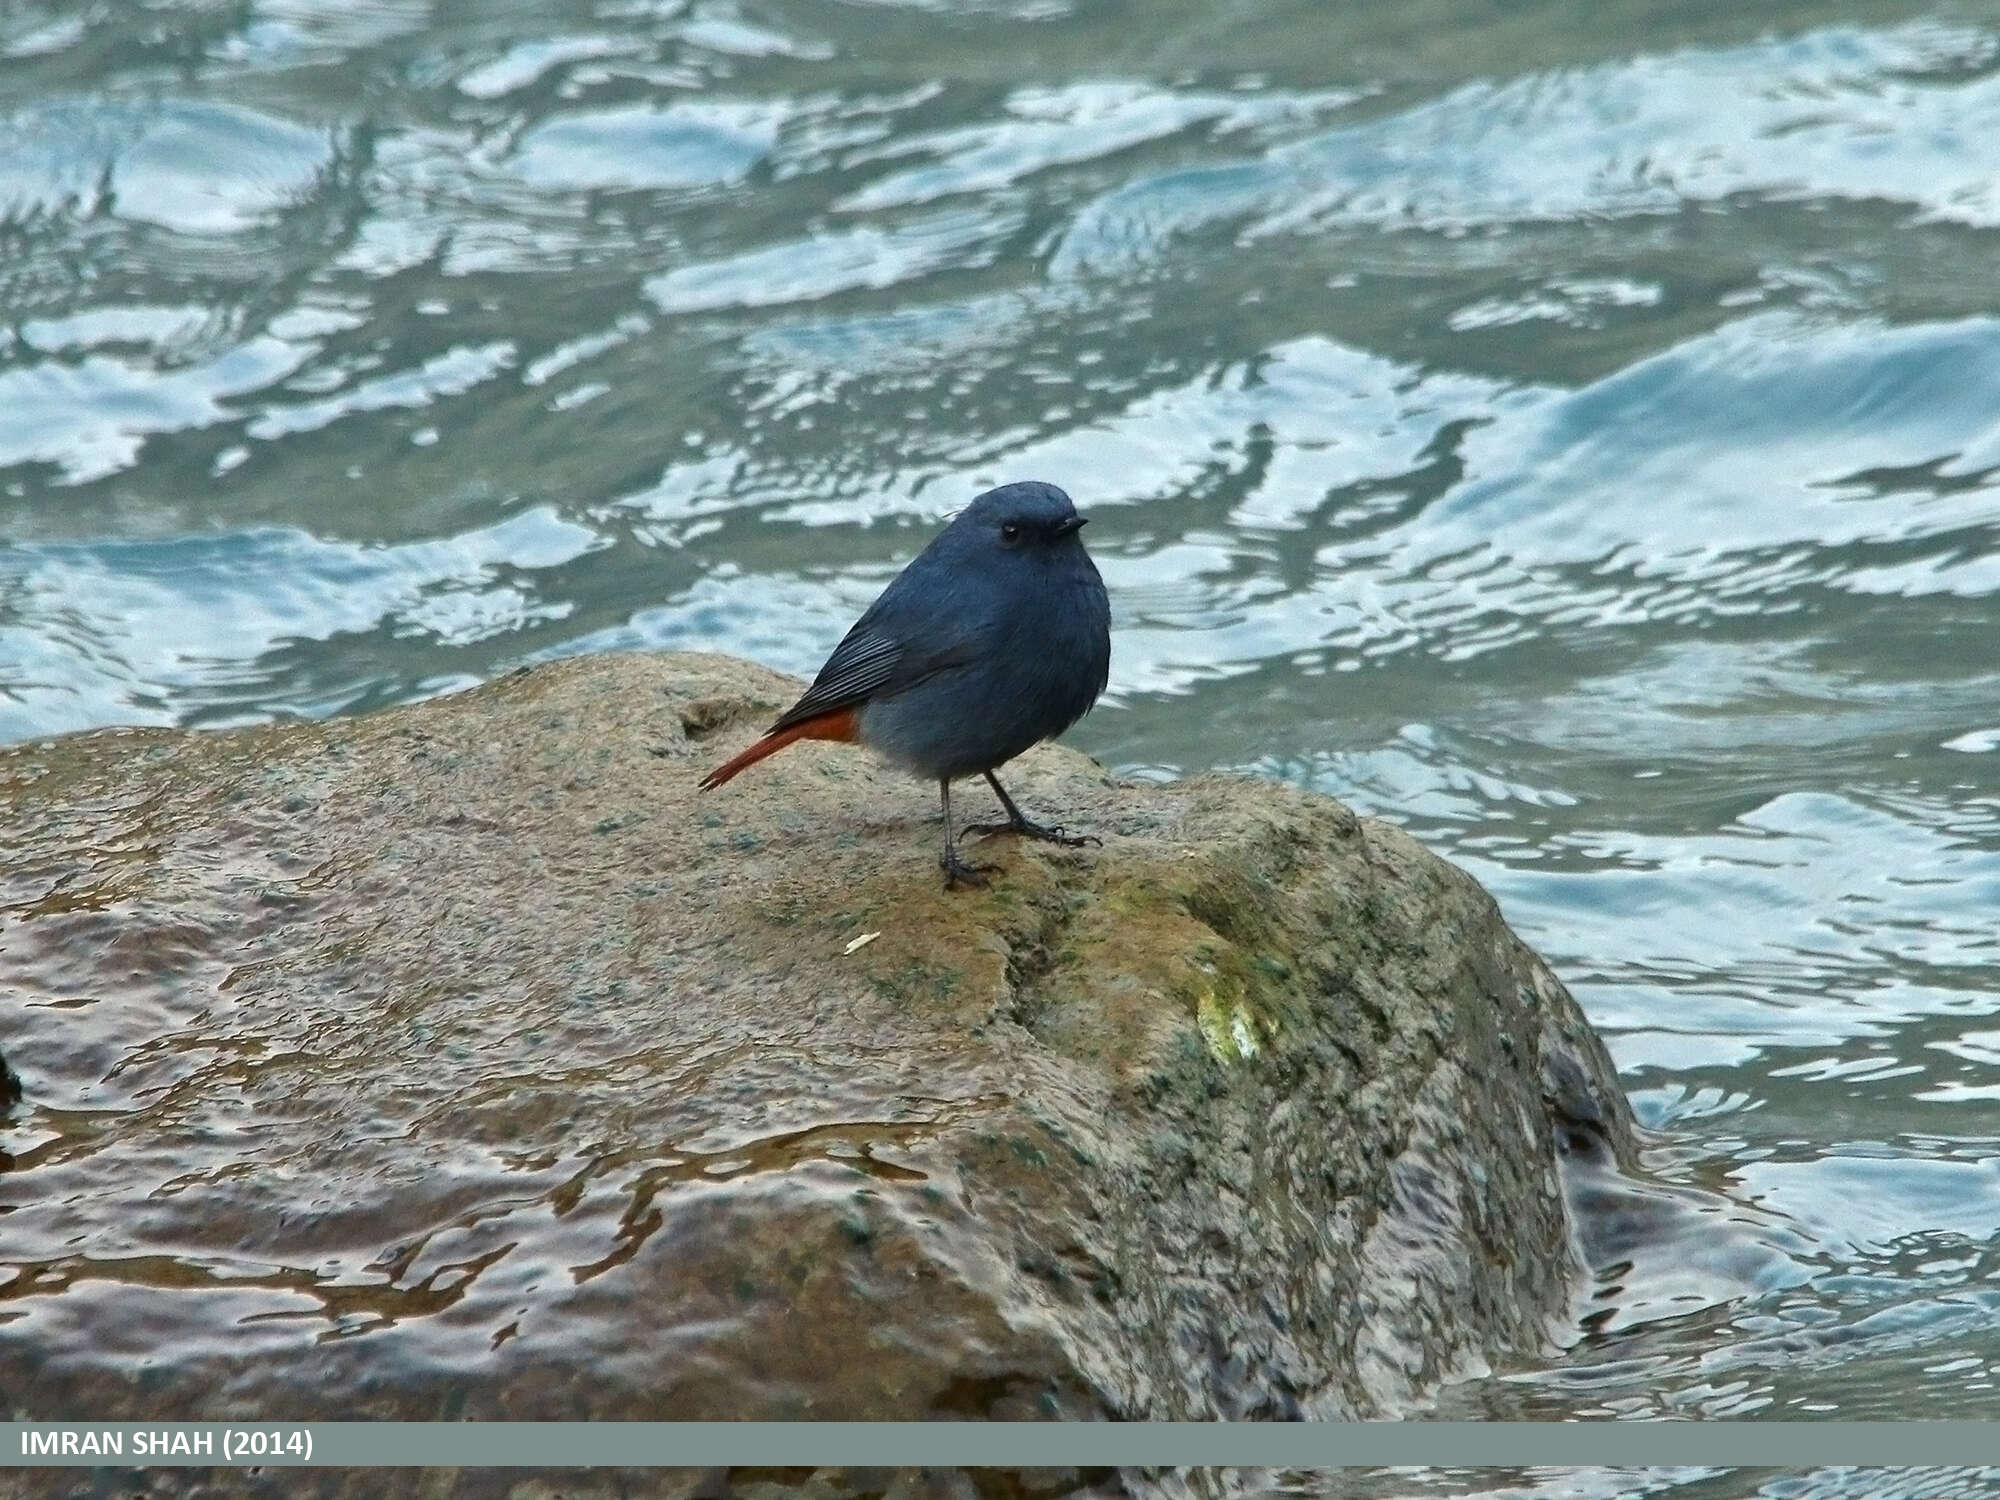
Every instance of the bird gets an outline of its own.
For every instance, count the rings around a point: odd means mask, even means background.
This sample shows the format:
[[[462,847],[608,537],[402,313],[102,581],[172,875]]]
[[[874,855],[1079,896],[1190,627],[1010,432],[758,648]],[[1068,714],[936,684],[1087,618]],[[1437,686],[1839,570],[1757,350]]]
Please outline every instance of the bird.
[[[945,827],[939,862],[947,888],[984,884],[994,867],[968,864],[958,853],[963,836],[1008,833],[1070,847],[1102,841],[1025,817],[993,773],[1033,745],[1062,734],[1092,708],[1109,681],[1110,613],[1107,590],[1078,533],[1088,520],[1054,484],[1029,481],[1006,484],[976,496],[887,586],[841,640],[804,694],[754,744],[705,775],[701,789],[714,790],[760,760],[803,738],[858,743],[899,768],[938,783]],[[954,836],[951,783],[982,775],[998,798],[1007,821],[972,825]]]

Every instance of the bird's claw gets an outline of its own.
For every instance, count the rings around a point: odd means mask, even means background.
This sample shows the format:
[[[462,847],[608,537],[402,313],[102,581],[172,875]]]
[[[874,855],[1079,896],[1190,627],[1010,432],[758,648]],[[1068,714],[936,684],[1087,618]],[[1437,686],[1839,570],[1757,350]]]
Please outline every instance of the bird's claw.
[[[958,834],[960,840],[974,833],[987,837],[1009,833],[1035,840],[1053,843],[1063,847],[1102,846],[1102,839],[1093,835],[1071,835],[1060,825],[1044,825],[1025,819],[1018,822],[1003,822],[969,825]]]
[[[954,851],[948,851],[940,857],[939,864],[944,873],[946,890],[954,889],[961,885],[982,887],[988,884],[989,876],[996,867],[988,865],[972,865],[961,860]]]

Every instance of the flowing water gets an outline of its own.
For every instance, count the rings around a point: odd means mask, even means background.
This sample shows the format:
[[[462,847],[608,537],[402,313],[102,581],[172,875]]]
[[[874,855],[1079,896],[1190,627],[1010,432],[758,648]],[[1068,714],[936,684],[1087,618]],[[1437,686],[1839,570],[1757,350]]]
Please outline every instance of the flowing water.
[[[511,0],[251,0],[60,4],[0,8],[0,741],[129,722],[209,726],[362,710],[459,687],[539,657],[614,648],[713,647],[809,673],[872,594],[978,486],[1047,477],[1078,496],[1117,608],[1112,694],[1072,740],[1141,775],[1229,766],[1316,786],[1402,823],[1484,880],[1605,1031],[1668,1176],[1743,1204],[1739,1234],[1637,1246],[1566,1358],[1450,1391],[1446,1416],[1987,1417],[2000,1348],[2000,7],[1840,3],[1731,6],[1046,0]]]

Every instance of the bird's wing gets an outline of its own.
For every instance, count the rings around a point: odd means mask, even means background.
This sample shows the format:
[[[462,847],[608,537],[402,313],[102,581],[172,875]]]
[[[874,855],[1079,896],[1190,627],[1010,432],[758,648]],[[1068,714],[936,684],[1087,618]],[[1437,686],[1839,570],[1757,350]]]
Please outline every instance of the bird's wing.
[[[941,547],[953,533],[948,527],[903,570],[864,612],[834,650],[804,695],[771,726],[774,733],[816,717],[858,706],[868,700],[903,692],[936,674],[975,660],[992,633],[992,611],[968,585],[968,579],[941,567],[948,560]]]
[[[854,627],[832,653],[805,694],[771,726],[770,732],[776,732],[821,715],[854,706],[870,697],[891,680],[905,652],[895,637],[870,628],[865,620]]]
[[[912,646],[878,622],[877,611],[872,609],[843,638],[804,695],[766,731],[777,732],[822,715],[857,706],[874,698],[903,691],[935,674],[971,660],[976,654],[975,641],[963,635],[950,643]]]

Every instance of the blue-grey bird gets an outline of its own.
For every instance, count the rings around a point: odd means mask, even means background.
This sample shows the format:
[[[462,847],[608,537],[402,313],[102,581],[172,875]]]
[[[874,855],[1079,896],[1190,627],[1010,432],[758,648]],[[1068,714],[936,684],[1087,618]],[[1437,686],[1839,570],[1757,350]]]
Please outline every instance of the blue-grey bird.
[[[1020,481],[980,494],[895,578],[840,642],[805,694],[754,744],[704,777],[703,789],[718,787],[752,764],[802,738],[859,742],[893,764],[939,783],[944,819],[943,868],[947,886],[983,883],[987,868],[964,863],[954,835],[950,793],[953,780],[982,774],[1000,800],[1007,822],[969,826],[963,833],[1012,833],[1072,846],[1094,841],[1027,819],[995,777],[994,770],[1033,745],[1061,734],[1091,708],[1107,684],[1110,653],[1108,595],[1078,533],[1086,521],[1063,490],[1046,483]]]

